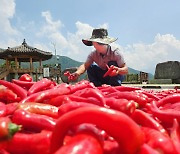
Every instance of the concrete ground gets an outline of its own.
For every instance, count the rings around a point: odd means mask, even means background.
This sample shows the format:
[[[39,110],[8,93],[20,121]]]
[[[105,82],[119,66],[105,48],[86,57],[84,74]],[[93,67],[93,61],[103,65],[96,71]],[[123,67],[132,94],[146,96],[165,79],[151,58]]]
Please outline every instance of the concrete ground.
[[[157,89],[162,90],[165,89],[163,90],[168,89],[180,89],[180,84],[121,84],[124,86],[128,86],[137,87],[145,89]]]

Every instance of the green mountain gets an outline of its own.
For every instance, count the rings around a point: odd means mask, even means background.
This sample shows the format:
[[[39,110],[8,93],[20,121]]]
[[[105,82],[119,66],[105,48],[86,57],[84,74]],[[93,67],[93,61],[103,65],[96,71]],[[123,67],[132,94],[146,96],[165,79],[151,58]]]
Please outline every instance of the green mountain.
[[[42,62],[43,65],[52,65],[52,66],[56,64],[60,64],[61,65],[61,69],[62,71],[67,68],[76,67],[80,66],[83,62],[81,62],[77,61],[65,56],[61,56],[57,55],[58,56],[54,56],[50,59]],[[128,70],[129,68],[129,74],[139,74],[140,71],[129,67]],[[39,66],[39,63],[37,62],[35,63],[33,63],[33,64],[35,68]],[[29,67],[29,64],[27,63],[23,63],[21,64],[25,67]],[[153,77],[153,75],[149,73],[149,79],[152,79]],[[0,59],[0,64],[3,64],[4,62],[4,60]]]
[[[67,68],[76,67],[77,67],[83,63],[83,62],[76,61],[68,57],[64,56],[54,56],[50,59],[42,62],[44,63],[42,63],[43,65],[48,64],[54,65],[57,64],[61,64],[61,69],[62,71]],[[59,58],[56,58],[57,57]]]
[[[76,67],[80,66],[83,62],[81,62],[77,61],[65,56],[57,56],[59,58],[56,58],[56,56],[54,56],[52,58],[48,60],[43,62],[43,64],[53,64],[57,63],[61,64],[61,67],[62,71],[67,68]],[[129,71],[129,74],[138,74],[141,72],[138,70],[136,70],[132,68],[128,67]],[[153,75],[149,73],[149,79],[152,79],[153,77]]]

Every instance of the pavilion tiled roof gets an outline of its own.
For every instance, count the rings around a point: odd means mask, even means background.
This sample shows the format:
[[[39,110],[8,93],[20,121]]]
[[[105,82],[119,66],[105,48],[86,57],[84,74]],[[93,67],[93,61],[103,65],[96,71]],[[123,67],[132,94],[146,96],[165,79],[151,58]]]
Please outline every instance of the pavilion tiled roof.
[[[20,61],[29,61],[29,57],[31,56],[33,57],[33,61],[38,61],[39,59],[46,60],[50,59],[52,57],[52,53],[51,52],[47,52],[30,46],[26,43],[25,38],[22,44],[22,45],[10,48],[9,46],[7,49],[0,49],[0,59],[4,59],[16,56],[22,60]]]

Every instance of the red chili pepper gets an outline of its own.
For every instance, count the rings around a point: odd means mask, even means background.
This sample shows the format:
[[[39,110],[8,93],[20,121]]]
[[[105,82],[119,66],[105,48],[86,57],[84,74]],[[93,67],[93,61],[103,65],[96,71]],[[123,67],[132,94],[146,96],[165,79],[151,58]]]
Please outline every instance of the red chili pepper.
[[[0,100],[2,100],[6,102],[12,102],[17,100],[17,95],[11,90],[3,86],[4,87],[0,87]]]
[[[97,105],[102,106],[104,106],[104,104],[95,98],[91,97],[85,98],[86,97],[81,97],[74,94],[70,94],[68,95],[63,95],[51,98],[51,99],[46,102],[46,104],[50,104],[56,106],[60,106],[65,103],[68,103],[69,101],[84,102]]]
[[[18,108],[19,103],[15,103],[17,102],[14,103],[6,104],[6,116],[9,116],[7,115],[12,116],[14,113]]]
[[[102,130],[101,130],[94,125],[92,124],[84,123],[79,125],[78,125],[75,130],[74,133],[74,134],[83,133],[88,133],[90,134],[95,136],[93,137],[97,137],[96,138],[100,143],[103,147],[103,143],[105,138],[104,137],[108,134],[102,133]]]
[[[31,82],[33,80],[31,75],[27,74],[22,74],[24,75],[21,75],[19,79],[20,81],[24,81]]]
[[[103,149],[101,145],[98,140],[94,137],[95,136],[87,133],[80,133],[76,135],[71,138],[69,142],[65,145],[61,147],[53,154],[79,154],[77,153],[86,154],[84,153],[93,154],[103,154]]]
[[[0,102],[0,117],[2,117],[6,116],[6,104],[5,104],[2,102]]]
[[[165,135],[158,131],[154,129],[146,127],[142,127],[142,131],[144,132],[145,136],[145,143],[146,143],[151,147],[156,150],[164,154],[177,154],[177,152],[173,143],[171,139]]]
[[[137,103],[131,100],[123,99],[110,98],[106,98],[106,105],[110,107],[111,109],[115,109],[115,110],[123,112],[129,115],[131,115],[135,110],[137,105],[136,105]]]
[[[180,101],[172,104],[170,103],[166,103],[165,105],[158,107],[162,110],[166,110],[166,112],[169,108],[171,110],[172,109],[176,110],[180,110]]]
[[[52,105],[39,103],[30,102],[28,103],[20,104],[18,105],[18,109],[21,109],[29,112],[38,114],[43,115],[44,115],[54,118],[58,118],[58,109],[57,107]]]
[[[172,109],[173,110],[164,111],[166,110],[161,110],[157,107],[156,102],[153,101],[151,104],[150,109],[154,116],[155,116],[162,122],[166,125],[169,126],[167,125],[172,125],[173,121],[173,119],[174,119],[176,118],[179,123],[180,121],[180,112]]]
[[[84,102],[80,102],[70,101],[67,103],[63,104],[59,107],[58,112],[59,117],[66,113],[68,113],[70,111],[83,107],[97,107],[97,105]]]
[[[27,90],[29,90],[30,87],[35,83],[37,82],[35,82],[23,81],[15,79],[12,79],[12,82],[18,85]]]
[[[44,130],[39,133],[29,133],[31,134],[25,133],[20,133],[20,132],[15,134],[12,139],[8,142],[6,150],[12,154],[49,154],[50,141],[52,132],[50,131],[46,131]]]
[[[11,138],[16,132],[20,130],[20,126],[16,125],[16,124],[11,122],[10,118],[6,117],[0,117],[0,140]]]
[[[55,85],[53,81],[52,84],[54,84],[54,87],[52,89],[65,88],[65,87],[68,88],[70,87],[70,85],[66,83],[63,83]]]
[[[106,140],[105,139],[103,148],[104,154],[122,154],[121,151],[121,149],[119,145],[116,141],[112,141]]]
[[[65,73],[64,71],[64,76],[67,76],[67,78],[70,74],[69,70],[68,72],[67,70]]]
[[[104,77],[105,77],[111,74],[114,69],[114,66],[112,65],[109,67],[107,64],[106,66],[108,70],[107,71],[103,76]]]
[[[65,103],[68,102],[68,99],[72,101],[83,102],[84,102],[97,105],[99,106],[103,106],[102,107],[105,105],[104,102],[105,104],[104,99],[103,97],[102,100],[103,98],[102,102],[100,97],[98,100],[95,96],[94,98],[92,94],[90,97],[84,97],[78,96],[74,94],[69,94],[71,95],[68,95],[67,101],[64,101]]]
[[[58,148],[62,146],[64,137],[69,128],[74,125],[84,123],[91,123],[97,125],[97,127],[104,130],[118,142],[121,148],[122,152],[122,153],[126,154],[125,153],[129,154],[136,153],[140,148],[144,141],[144,136],[139,126],[129,117],[125,114],[117,111],[99,107],[93,108],[95,107],[84,107],[75,110],[64,115],[59,118],[53,131],[50,150],[51,150],[51,153],[55,152]]]
[[[167,103],[175,103],[179,101],[180,101],[180,94],[172,94],[168,96],[163,98],[164,99],[160,99],[157,103],[157,107],[159,107],[166,104]]]
[[[138,90],[135,92],[139,93],[137,92],[144,94],[148,97],[149,101],[149,102],[154,101],[159,101],[160,99],[160,98],[151,93],[148,92],[144,90]]]
[[[56,88],[45,90],[41,92],[39,92],[32,94],[21,101],[20,103],[31,102],[35,102],[39,103],[38,102],[42,103],[46,100],[50,99],[54,97],[58,97],[57,96],[69,94],[71,92],[70,88],[65,85],[61,86],[58,86],[58,88]]]
[[[117,92],[119,91],[115,89],[115,86],[105,85],[101,85],[103,86],[96,87],[105,95],[115,92]]]
[[[141,90],[141,88],[128,86],[124,86],[120,85],[122,86],[115,86],[114,88],[117,90],[122,92],[123,91],[130,91]]]
[[[16,94],[22,99],[26,98],[27,96],[27,91],[21,87],[17,85],[14,83],[9,82],[4,80],[0,80],[0,84],[3,85],[11,90]]]
[[[51,85],[52,81],[46,78],[44,78],[39,81],[34,83],[28,91],[28,95],[30,95],[37,92],[44,90],[44,89],[49,87]]]
[[[44,129],[49,130],[53,130],[54,127],[56,123],[56,120],[48,116],[44,115],[40,115],[33,113],[28,112],[24,110],[23,110],[20,109],[15,111],[12,117],[12,121],[17,124],[22,125],[23,128],[27,130],[34,131],[40,131]]]
[[[159,150],[156,150],[151,147],[147,144],[146,143],[142,145],[141,149],[139,154],[161,154],[157,151]]]
[[[0,154],[11,154],[8,152],[4,149],[0,149]]]
[[[148,102],[148,97],[145,95],[141,93],[133,92],[115,92],[113,93],[105,96],[108,98],[113,97],[118,99],[123,98],[121,99],[133,100],[139,104],[139,107],[144,107]]]
[[[71,73],[68,71],[67,70],[64,74],[64,76],[67,76],[68,77],[68,81],[73,81],[77,79],[77,74],[73,73]]]
[[[180,154],[180,127],[178,122],[177,119],[174,119],[173,122],[173,126],[171,130],[170,131],[170,136],[174,144],[176,149],[178,152],[178,154]]]
[[[108,85],[104,85],[100,87],[96,87],[102,92],[103,92],[103,94],[107,95],[111,93],[117,92],[121,92],[130,91],[128,92],[140,90],[142,89],[137,87],[124,86],[120,85],[122,86],[115,86],[115,87]]]
[[[107,135],[106,133],[102,133],[105,131],[101,130],[94,125],[92,124],[84,123],[79,125],[78,125],[70,129],[70,131],[68,131],[68,135],[65,136],[63,144],[65,144],[63,145],[69,144],[70,139],[75,135],[82,133],[86,134],[90,134],[94,136],[99,142],[102,146],[103,146],[105,138]],[[72,135],[71,136],[71,137],[68,136]]]
[[[1,102],[0,103],[0,117],[11,116],[17,108],[19,103],[13,103],[5,104]]]
[[[71,127],[64,139],[67,142],[68,139],[66,139],[70,137],[68,136],[72,136],[80,132],[84,132],[82,131],[88,132],[95,135],[95,136],[101,143],[103,145],[105,140],[109,140],[113,141],[112,140],[114,141],[114,139],[111,139],[113,138],[109,136],[105,131],[100,129],[95,126],[97,125],[86,123],[85,123]],[[65,142],[62,144],[66,144]]]
[[[154,119],[153,119],[152,115],[149,114],[141,110],[138,109],[137,108],[131,116],[134,121],[142,126],[151,128],[155,129],[159,131],[163,134],[169,136],[168,133],[161,124]]]
[[[69,95],[62,95],[54,97],[53,97],[46,101],[45,104],[48,104],[59,107],[60,106],[65,102],[63,101],[65,101],[69,100],[69,96],[68,98]]]
[[[100,90],[96,88],[97,89],[93,88],[85,88],[87,89],[83,89],[78,91],[74,93],[76,96],[85,97],[83,98],[93,97],[97,99],[100,103],[100,106],[102,103],[104,107],[105,103],[105,100],[103,94]]]
[[[93,83],[86,80],[81,80],[81,81],[73,85],[69,86],[70,90],[71,88],[71,93],[73,93],[82,89],[89,88],[95,88],[94,84]]]

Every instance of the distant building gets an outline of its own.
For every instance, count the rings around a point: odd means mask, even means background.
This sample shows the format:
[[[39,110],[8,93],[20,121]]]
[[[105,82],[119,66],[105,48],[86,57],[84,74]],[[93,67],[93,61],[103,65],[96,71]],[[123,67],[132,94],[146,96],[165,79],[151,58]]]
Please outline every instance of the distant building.
[[[164,80],[164,82],[169,80],[172,83],[180,83],[180,62],[178,61],[166,61],[168,62],[158,63],[156,66],[155,74],[154,78],[157,80],[162,80],[160,81]]]
[[[6,49],[0,49],[0,59],[4,59],[5,61],[5,62],[4,66],[0,68],[0,79],[5,79],[11,81],[11,79],[16,78],[17,78],[22,75],[22,74],[27,73],[31,75],[37,79],[39,77],[37,76],[42,76],[43,72],[43,70],[42,61],[50,59],[52,57],[52,53],[51,52],[47,52],[36,48],[28,45],[24,38],[22,45],[14,47],[9,47]],[[39,62],[39,66],[38,68],[34,68],[33,62]],[[22,63],[27,63],[28,68],[22,68],[24,67],[20,64]]]

